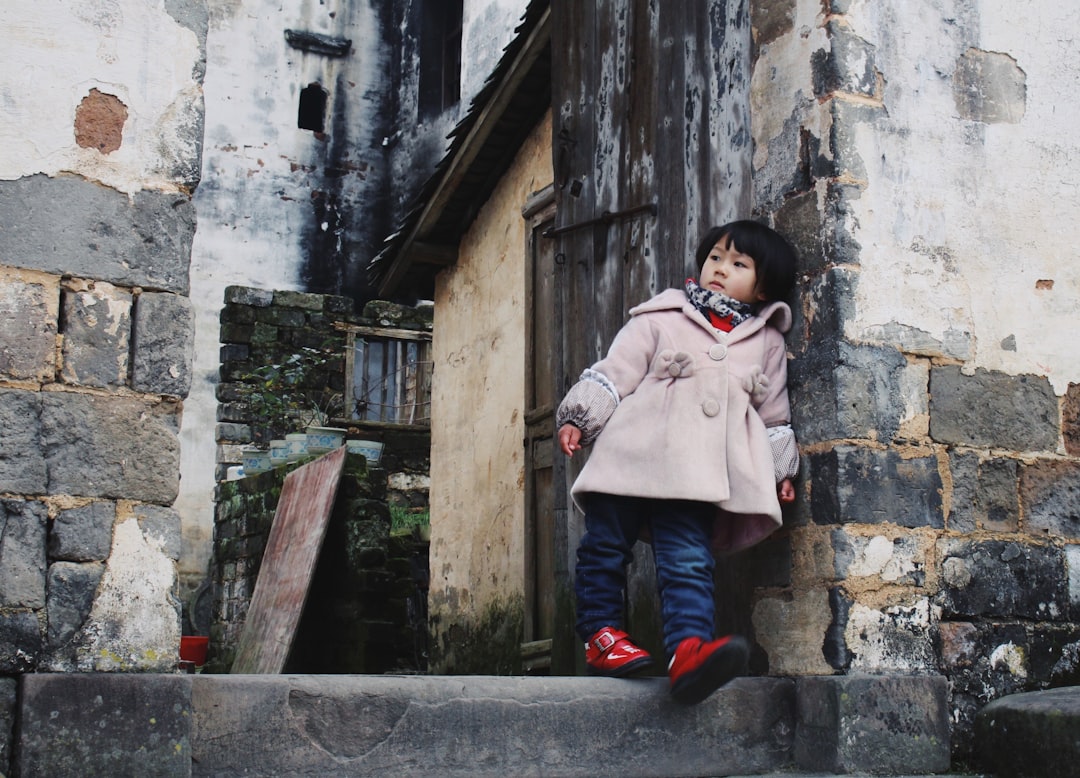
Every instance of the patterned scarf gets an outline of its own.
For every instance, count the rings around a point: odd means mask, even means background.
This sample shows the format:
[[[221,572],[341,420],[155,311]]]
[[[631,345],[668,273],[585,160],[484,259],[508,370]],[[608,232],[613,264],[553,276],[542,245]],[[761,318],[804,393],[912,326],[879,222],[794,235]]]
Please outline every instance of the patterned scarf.
[[[752,304],[740,302],[722,293],[700,287],[694,278],[687,278],[684,287],[688,300],[710,320],[714,322],[714,317],[710,316],[710,312],[721,320],[730,318],[732,328],[736,326],[754,315],[754,308]]]

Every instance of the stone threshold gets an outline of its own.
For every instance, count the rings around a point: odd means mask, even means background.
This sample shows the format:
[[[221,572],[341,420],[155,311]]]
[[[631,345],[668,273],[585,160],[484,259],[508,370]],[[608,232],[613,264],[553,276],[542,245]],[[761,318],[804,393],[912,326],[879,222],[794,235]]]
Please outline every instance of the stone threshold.
[[[832,774],[914,775],[946,772],[949,767],[947,681],[941,676],[856,676],[737,679],[695,707],[680,706],[669,699],[664,678],[622,680],[570,677],[134,674],[29,674],[21,678],[14,768],[17,775],[294,776],[594,776],[598,774],[637,776],[734,776],[800,770]]]

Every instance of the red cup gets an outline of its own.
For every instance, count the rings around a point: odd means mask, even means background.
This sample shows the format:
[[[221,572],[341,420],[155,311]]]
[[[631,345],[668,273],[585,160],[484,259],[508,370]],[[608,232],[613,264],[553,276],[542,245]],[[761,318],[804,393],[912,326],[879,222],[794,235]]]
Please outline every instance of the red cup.
[[[205,664],[207,659],[209,638],[205,636],[181,636],[180,651],[180,657],[182,661],[191,662],[194,666],[199,667]]]

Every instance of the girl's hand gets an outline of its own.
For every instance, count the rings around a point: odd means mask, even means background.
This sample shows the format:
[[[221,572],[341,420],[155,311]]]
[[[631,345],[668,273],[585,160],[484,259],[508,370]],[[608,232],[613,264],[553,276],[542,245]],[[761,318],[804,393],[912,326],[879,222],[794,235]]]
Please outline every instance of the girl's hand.
[[[795,497],[795,492],[794,487],[790,478],[785,478],[784,480],[777,484],[777,492],[778,498],[781,503],[790,503],[794,501]]]
[[[574,425],[568,423],[559,428],[558,435],[560,450],[569,457],[573,457],[574,452],[581,449],[580,441],[581,437],[581,431]]]

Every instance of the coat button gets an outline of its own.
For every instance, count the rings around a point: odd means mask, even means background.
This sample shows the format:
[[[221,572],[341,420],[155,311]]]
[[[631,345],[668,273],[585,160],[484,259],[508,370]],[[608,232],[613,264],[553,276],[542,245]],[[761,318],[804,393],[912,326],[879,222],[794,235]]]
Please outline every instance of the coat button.
[[[720,408],[719,403],[714,398],[707,398],[702,404],[702,409],[705,415],[709,417],[714,417],[719,414]]]
[[[682,368],[677,362],[673,362],[668,366],[667,370],[670,376],[675,377],[681,376]]]
[[[720,361],[726,358],[727,352],[727,345],[720,343],[716,343],[710,347],[709,352],[708,352],[711,359],[715,361]]]

